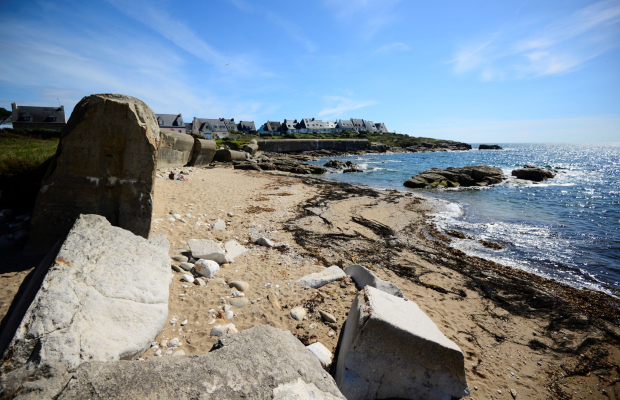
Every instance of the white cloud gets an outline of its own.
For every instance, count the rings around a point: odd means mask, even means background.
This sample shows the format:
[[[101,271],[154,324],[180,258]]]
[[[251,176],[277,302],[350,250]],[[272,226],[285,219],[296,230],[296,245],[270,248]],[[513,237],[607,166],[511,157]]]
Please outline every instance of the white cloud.
[[[390,44],[381,47],[376,50],[376,53],[391,54],[389,53],[400,52],[409,51],[410,47],[406,44],[404,43],[399,42]]]
[[[351,28],[358,29],[360,33],[364,38],[369,39],[387,26],[395,21],[399,18],[396,7],[402,0],[324,0],[323,3],[337,19],[346,24]]]
[[[340,116],[346,112],[348,112],[377,104],[377,102],[373,101],[357,101],[352,99],[339,96],[323,96],[324,100],[328,103],[328,106],[324,107],[318,114],[319,117],[324,117],[328,118]]]
[[[570,72],[579,68],[587,61],[611,50],[620,43],[620,0],[607,0],[597,2],[536,30],[531,28],[532,21],[516,26],[511,26],[493,34],[488,38],[464,46],[457,52],[452,61],[454,73],[461,74],[475,71],[483,80],[504,79],[522,79]],[[523,34],[524,31],[530,32],[535,30],[534,34]]]

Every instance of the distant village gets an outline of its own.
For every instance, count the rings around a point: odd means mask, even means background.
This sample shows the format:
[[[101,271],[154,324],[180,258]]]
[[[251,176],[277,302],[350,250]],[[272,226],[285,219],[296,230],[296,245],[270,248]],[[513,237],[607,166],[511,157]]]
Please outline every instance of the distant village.
[[[313,118],[294,119],[286,119],[282,122],[276,121],[267,121],[257,129],[254,121],[243,121],[235,122],[235,118],[193,118],[192,122],[185,122],[181,114],[155,114],[160,128],[188,134],[201,135],[206,139],[226,138],[231,134],[271,135],[276,136],[299,133],[336,133],[346,131],[351,131],[375,133],[387,133],[388,131],[384,123],[376,123],[372,121],[363,119],[341,119],[334,121],[325,121]],[[66,125],[65,106],[53,107],[19,106],[12,102],[12,115],[0,125],[10,123],[14,129],[51,129],[59,131]]]

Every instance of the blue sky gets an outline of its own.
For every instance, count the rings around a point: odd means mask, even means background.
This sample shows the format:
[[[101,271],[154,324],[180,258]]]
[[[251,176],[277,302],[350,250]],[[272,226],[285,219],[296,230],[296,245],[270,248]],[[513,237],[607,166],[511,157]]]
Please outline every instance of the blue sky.
[[[69,112],[82,97],[94,93],[123,93],[143,99],[157,113],[181,113],[188,122],[194,117],[224,117],[257,122],[315,117],[320,119],[361,118],[386,123],[388,130],[406,134],[474,142],[620,141],[620,0],[590,1],[474,1],[352,0],[272,1],[226,0],[180,1],[164,0],[14,1],[0,0],[0,106],[9,109],[12,101],[25,105],[58,104],[57,97]]]

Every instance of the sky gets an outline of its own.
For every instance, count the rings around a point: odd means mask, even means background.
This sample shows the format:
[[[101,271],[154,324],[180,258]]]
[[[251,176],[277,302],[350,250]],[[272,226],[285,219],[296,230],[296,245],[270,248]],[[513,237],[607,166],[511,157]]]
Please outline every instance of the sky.
[[[187,123],[195,117],[252,120],[258,125],[270,120],[313,118],[328,120],[359,118],[385,123],[390,132],[476,143],[620,141],[620,0],[587,1],[567,0],[554,1],[502,0],[489,1],[341,0],[281,1],[219,0],[121,0],[55,1],[0,0],[0,106],[9,109],[13,101],[20,105],[64,105],[69,114],[79,99],[93,93],[122,93],[143,99],[156,113],[181,114]]]

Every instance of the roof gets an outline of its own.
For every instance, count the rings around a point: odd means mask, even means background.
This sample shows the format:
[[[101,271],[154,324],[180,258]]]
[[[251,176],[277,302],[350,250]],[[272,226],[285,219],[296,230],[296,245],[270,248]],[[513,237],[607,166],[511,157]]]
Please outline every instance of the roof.
[[[223,118],[219,118],[220,121],[223,122],[227,130],[237,130],[237,125],[234,121],[234,118],[229,119]]]
[[[306,129],[323,129],[325,128],[325,124],[322,120],[318,120],[314,118],[305,118],[301,120],[304,125],[305,125]]]
[[[228,130],[223,120],[219,119],[194,118],[194,125],[197,131],[203,132],[207,131],[218,132],[227,132]]]
[[[64,109],[64,107],[48,107],[26,106],[16,106],[16,109],[11,118],[11,122],[49,123],[66,123],[66,119]]]
[[[344,127],[353,127],[353,122],[349,120],[340,120],[340,124]]]
[[[282,125],[280,122],[276,121],[267,121],[265,124],[265,130],[270,131],[280,131],[282,126]]]
[[[160,127],[180,127],[185,126],[181,114],[155,114],[157,120]]]
[[[351,123],[352,122],[354,126],[364,126],[364,121],[361,119],[351,119]]]
[[[241,130],[256,130],[254,121],[240,121],[238,125],[238,128]]]
[[[285,119],[283,124],[286,128],[288,130],[292,130],[297,129],[297,124],[298,124],[297,120]]]
[[[326,121],[324,123],[327,128],[336,128],[337,126],[337,122],[335,121]]]

